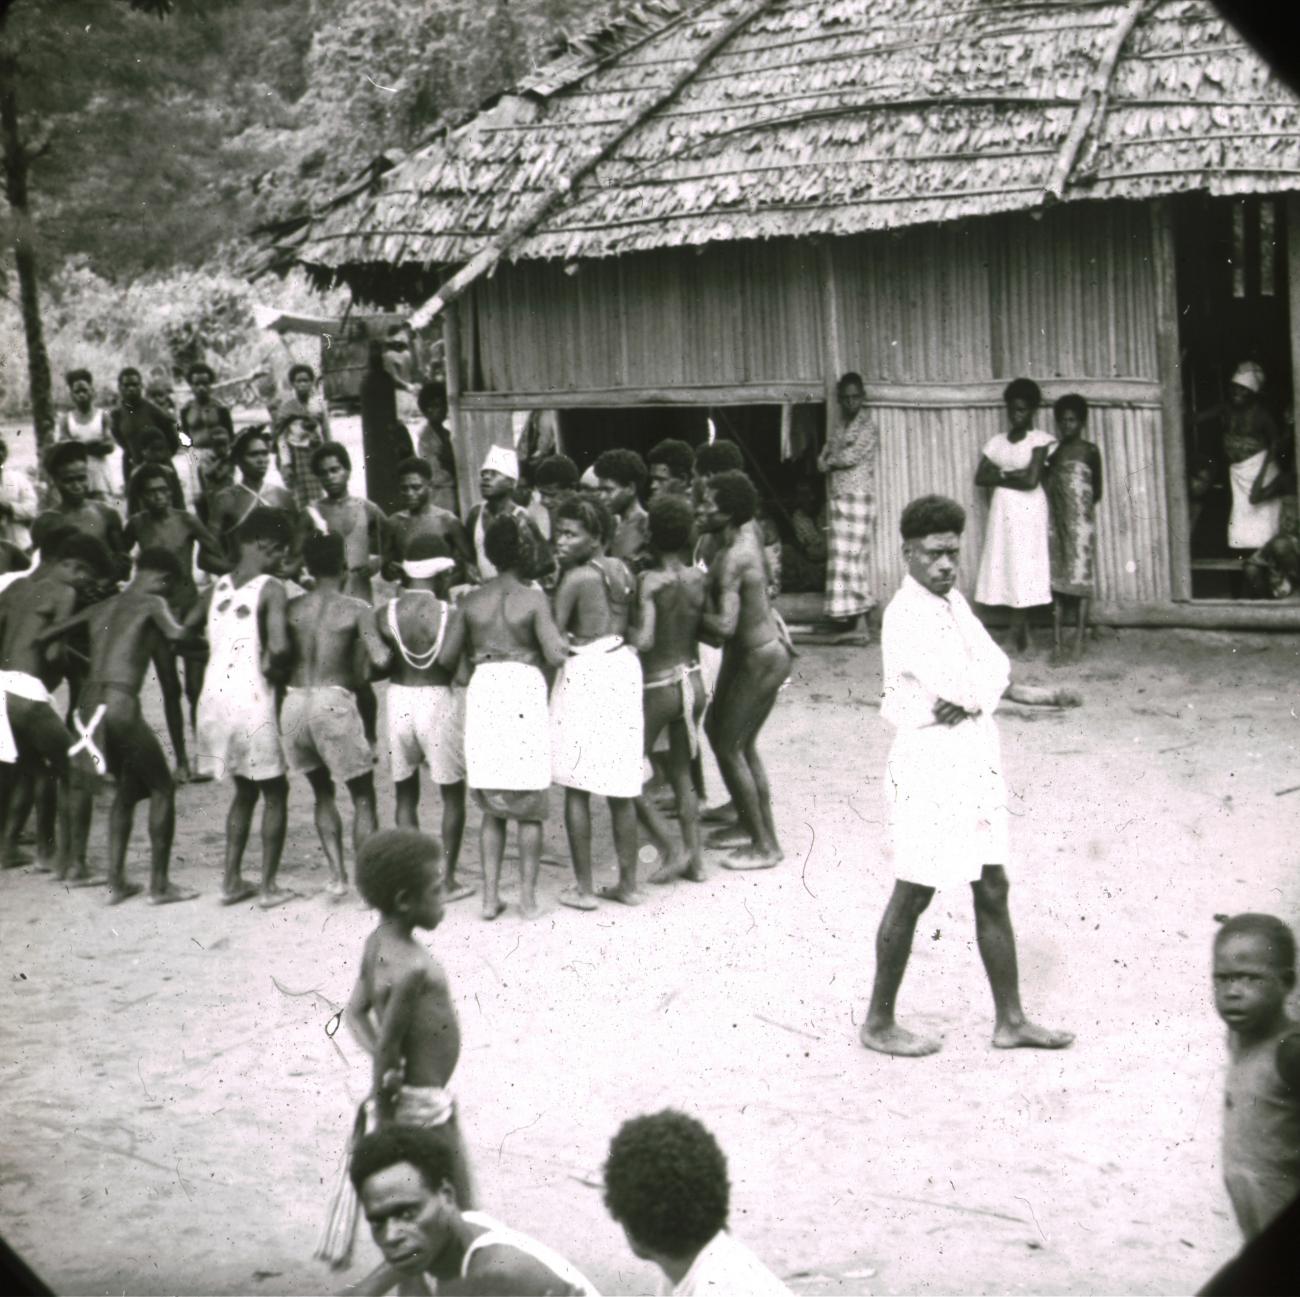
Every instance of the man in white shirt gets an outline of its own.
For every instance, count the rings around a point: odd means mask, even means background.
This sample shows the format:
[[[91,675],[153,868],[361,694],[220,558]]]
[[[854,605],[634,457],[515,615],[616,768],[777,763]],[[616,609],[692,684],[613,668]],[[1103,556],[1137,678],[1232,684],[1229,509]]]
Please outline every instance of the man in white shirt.
[[[1028,1021],[1021,1007],[1014,937],[1009,911],[1007,800],[994,711],[1010,684],[1009,663],[955,587],[965,514],[959,503],[938,495],[913,500],[902,513],[901,530],[908,573],[886,610],[882,626],[883,685],[882,716],[896,729],[883,784],[889,811],[889,844],[896,875],[895,887],[877,933],[875,984],[860,1040],[865,1047],[892,1055],[919,1056],[938,1051],[941,1041],[905,1030],[895,1022],[895,1002],[911,951],[916,923],[938,888],[969,881],[973,892],[978,944],[995,1002],[994,1046],[1060,1049],[1072,1043],[1073,1034],[1048,1030]]]
[[[747,1248],[728,1233],[729,1187],[726,1159],[710,1131],[682,1112],[667,1110],[625,1121],[612,1141],[604,1169],[605,1203],[611,1215],[622,1228],[633,1254],[660,1267],[674,1297],[735,1297],[788,1297],[790,1290]]]

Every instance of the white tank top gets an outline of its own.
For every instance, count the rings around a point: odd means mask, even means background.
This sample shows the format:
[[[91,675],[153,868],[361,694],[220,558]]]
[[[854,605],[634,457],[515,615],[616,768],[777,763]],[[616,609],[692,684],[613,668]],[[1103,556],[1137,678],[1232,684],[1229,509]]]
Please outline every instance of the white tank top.
[[[481,1212],[466,1211],[462,1213],[463,1219],[488,1231],[472,1241],[464,1255],[461,1274],[462,1278],[468,1277],[471,1258],[478,1251],[486,1247],[499,1245],[513,1248],[532,1258],[549,1269],[566,1284],[591,1297],[598,1297],[597,1290],[575,1267],[557,1252],[531,1237],[510,1228]]]
[[[269,574],[261,575],[236,588],[230,574],[218,578],[213,589],[207,620],[207,634],[210,656],[204,684],[229,697],[246,699],[250,707],[274,703],[272,687],[261,669],[262,645],[258,611],[261,591],[265,584],[277,579]]]

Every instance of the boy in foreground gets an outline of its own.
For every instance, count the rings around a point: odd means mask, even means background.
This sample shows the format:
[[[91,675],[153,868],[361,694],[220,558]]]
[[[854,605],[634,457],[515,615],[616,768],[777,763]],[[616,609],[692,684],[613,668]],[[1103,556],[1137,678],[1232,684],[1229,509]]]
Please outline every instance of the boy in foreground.
[[[747,1297],[779,1297],[790,1292],[728,1229],[729,1189],[726,1158],[711,1133],[694,1119],[681,1112],[668,1109],[624,1122],[611,1142],[603,1173],[605,1205],[621,1228],[634,1255],[659,1267],[677,1297],[704,1297],[708,1294],[743,1294]]]
[[[1001,773],[1000,744],[993,713],[1009,684],[1009,663],[955,587],[966,511],[953,500],[927,495],[909,503],[900,521],[907,575],[886,610],[882,625],[883,685],[882,717],[896,729],[886,768],[885,793],[889,810],[889,839],[897,882],[877,933],[875,982],[860,1041],[868,1049],[897,1056],[923,1056],[940,1050],[941,1040],[918,1035],[896,1025],[895,1002],[911,951],[916,924],[938,888],[969,881],[973,895],[978,945],[993,995],[995,1010],[994,1047],[1060,1049],[1072,1044],[1074,1034],[1046,1029],[1027,1020],[1021,1006],[1014,936],[1009,912],[1007,790]]]
[[[637,814],[663,861],[649,881],[660,885],[683,877],[698,882],[705,878],[699,838],[698,803],[690,763],[699,755],[700,729],[706,698],[699,660],[699,634],[706,597],[706,576],[690,562],[693,511],[687,498],[667,492],[653,498],[649,511],[649,537],[655,565],[640,576],[633,642],[642,659],[645,751],[648,757],[665,730],[669,739],[668,771],[677,804],[684,850],[670,842],[666,820],[644,793],[636,799]]]
[[[464,641],[463,614],[447,600],[448,586],[458,564],[438,537],[426,534],[413,540],[400,567],[403,590],[380,610],[377,617],[378,633],[393,652],[387,695],[390,765],[396,796],[395,820],[399,828],[419,829],[420,765],[426,766],[439,787],[442,804],[442,843],[446,869],[447,902],[473,895],[473,887],[458,883],[456,876],[466,820],[465,754],[464,750],[465,692],[456,679],[456,665]]]
[[[179,560],[168,550],[153,548],[141,552],[133,578],[119,594],[42,633],[41,640],[55,639],[83,622],[90,626],[92,650],[88,673],[72,719],[78,736],[69,751],[73,759],[71,796],[72,856],[84,862],[93,808],[93,792],[98,776],[111,775],[117,784],[109,821],[108,883],[110,905],[140,894],[141,885],[127,882],[125,868],[136,803],[148,797],[151,872],[149,902],[158,905],[190,900],[199,893],[170,883],[168,876],[175,821],[174,782],[157,736],[143,719],[139,698],[146,671],[164,643],[168,651],[187,631],[172,615],[167,602],[169,587],[180,575]]]
[[[1216,1009],[1228,1027],[1229,1068],[1227,1077],[1222,1152],[1225,1182],[1239,1227],[1247,1241],[1257,1237],[1300,1193],[1300,1024],[1287,1014],[1286,1001],[1296,985],[1295,942],[1292,931],[1281,920],[1266,914],[1244,913],[1225,920],[1214,940],[1214,992]]]
[[[465,1209],[454,1186],[454,1160],[437,1131],[394,1126],[363,1137],[352,1156],[350,1174],[384,1261],[368,1278],[346,1290],[349,1294],[429,1293],[426,1276],[436,1281],[438,1292],[595,1297],[596,1289],[569,1261],[541,1242],[508,1227],[484,1213]]]
[[[294,539],[290,517],[279,510],[258,507],[245,514],[236,534],[237,553],[233,570],[219,578],[189,619],[193,622],[205,616],[210,659],[196,715],[196,766],[200,776],[234,779],[234,792],[227,818],[222,905],[233,905],[257,895],[263,909],[293,900],[293,893],[276,885],[287,825],[287,783],[276,718],[276,699],[271,677],[281,677],[289,655],[285,589],[275,574],[283,567]],[[261,889],[242,880],[242,862],[258,800],[263,800]]]
[[[432,932],[444,918],[443,881],[437,840],[409,829],[376,832],[365,844],[357,861],[357,881],[362,897],[380,913],[380,922],[365,942],[359,974],[344,1014],[351,1034],[373,1060],[371,1092],[358,1123],[371,1132],[395,1126],[436,1128],[449,1158],[448,1174],[458,1201],[472,1206],[471,1178],[449,1085],[460,1054],[460,1028],[444,970],[413,934],[418,927]],[[345,1256],[355,1218],[355,1203],[340,1185],[317,1254],[333,1261]]]
[[[280,727],[287,765],[292,772],[304,774],[313,790],[316,826],[330,875],[328,894],[337,899],[347,894],[347,883],[343,857],[343,828],[335,797],[335,781],[345,783],[353,803],[353,846],[358,858],[364,841],[378,829],[373,772],[374,758],[356,701],[359,687],[369,688],[369,671],[386,669],[392,659],[376,630],[373,610],[365,601],[343,594],[344,542],[341,536],[315,534],[306,539],[302,550],[308,571],[315,581],[314,589],[288,602],[286,616],[292,666],[280,714]]]

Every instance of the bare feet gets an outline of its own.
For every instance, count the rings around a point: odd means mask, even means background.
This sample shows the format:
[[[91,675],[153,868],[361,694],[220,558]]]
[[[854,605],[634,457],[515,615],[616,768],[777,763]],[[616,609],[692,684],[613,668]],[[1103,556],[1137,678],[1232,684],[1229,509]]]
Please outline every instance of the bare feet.
[[[188,777],[188,782],[193,783],[204,783],[213,781],[214,775],[210,773],[196,770],[190,770]]]
[[[482,909],[481,916],[486,921],[490,921],[494,920],[506,910],[506,904],[498,899],[494,902],[490,903],[485,902]]]
[[[874,1051],[900,1057],[920,1057],[939,1052],[942,1042],[937,1038],[921,1036],[893,1024],[879,1028],[872,1028],[869,1023],[864,1023],[859,1033],[860,1042],[865,1047]]]
[[[634,888],[626,888],[620,885],[602,887],[598,889],[599,898],[618,902],[625,905],[634,906],[641,904],[644,898],[640,891]]]
[[[724,868],[735,871],[744,871],[768,869],[780,864],[783,859],[783,853],[778,849],[769,851],[753,846],[747,846],[731,853],[720,862]]]
[[[737,824],[733,824],[728,826],[712,830],[705,836],[705,846],[712,848],[730,848],[750,845],[752,841],[750,834]]]
[[[102,886],[108,883],[108,878],[100,876],[93,875],[87,871],[79,871],[66,877],[59,877],[58,881],[64,882],[67,886],[75,888],[85,888]]]
[[[261,889],[258,901],[259,907],[265,910],[276,908],[297,898],[297,893],[290,889],[282,888],[275,884]]]
[[[139,894],[143,891],[142,885],[123,882],[112,886],[107,901],[110,906],[119,904]]]
[[[649,877],[649,882],[654,885],[666,885],[683,877],[687,870],[688,860],[684,853],[677,851],[670,854],[663,862]]]
[[[326,892],[329,897],[334,900],[344,900],[349,894],[349,889],[346,881],[335,879],[330,882],[326,887]]]
[[[180,785],[189,783],[193,781],[193,776],[188,764],[177,764],[173,772],[173,778],[176,784]]]
[[[12,847],[0,859],[0,869],[13,869],[32,864],[34,858],[31,853],[19,847]]]
[[[1067,1048],[1075,1039],[1074,1033],[1046,1029],[1026,1020],[1016,1025],[1001,1025],[996,1028],[992,1040],[993,1047],[1001,1049],[1032,1048],[1053,1050]]]
[[[449,903],[475,895],[476,888],[468,884],[458,883],[453,880],[448,880],[444,892],[444,902]]]
[[[534,898],[526,901],[521,899],[520,904],[520,914],[523,919],[528,920],[534,920],[540,917],[542,912]]]
[[[224,889],[220,897],[220,904],[224,906],[234,905],[253,898],[258,895],[258,889],[255,885],[241,881],[233,888],[228,890]]]
[[[56,861],[45,859],[37,858],[33,865],[34,872],[46,874],[56,874],[58,871],[58,865]]]
[[[182,902],[197,898],[199,894],[197,890],[181,887],[169,883],[162,892],[151,892],[148,898],[148,902],[153,905],[163,905]]]
[[[705,808],[700,815],[701,822],[711,824],[729,824],[737,822],[737,814],[733,802],[729,801],[721,805],[713,808]]]
[[[594,911],[599,907],[596,898],[592,893],[581,891],[575,887],[570,887],[561,892],[559,899],[560,903],[568,907],[584,911]]]

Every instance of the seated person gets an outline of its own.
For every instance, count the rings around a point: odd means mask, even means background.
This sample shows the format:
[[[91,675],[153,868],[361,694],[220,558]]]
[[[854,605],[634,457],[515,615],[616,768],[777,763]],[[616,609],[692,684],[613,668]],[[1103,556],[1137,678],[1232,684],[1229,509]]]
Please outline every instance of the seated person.
[[[1285,599],[1300,595],[1300,514],[1295,496],[1288,496],[1283,501],[1279,530],[1268,542],[1246,559],[1244,570],[1245,597],[1256,599]]]
[[[789,592],[823,592],[825,587],[827,552],[825,508],[819,507],[816,484],[812,478],[804,478],[796,484],[790,520],[793,539],[782,546],[782,590]]]

